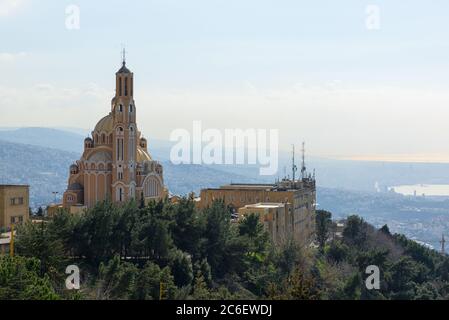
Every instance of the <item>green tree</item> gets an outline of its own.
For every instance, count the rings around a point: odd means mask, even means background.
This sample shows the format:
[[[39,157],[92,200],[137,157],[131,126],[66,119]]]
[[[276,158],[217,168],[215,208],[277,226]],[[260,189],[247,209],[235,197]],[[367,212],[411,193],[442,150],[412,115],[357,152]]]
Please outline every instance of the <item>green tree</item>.
[[[354,215],[347,218],[346,225],[343,231],[343,240],[351,245],[362,247],[366,245],[368,225],[366,223],[363,219],[355,215]]]
[[[389,228],[387,224],[385,224],[379,231],[389,236],[391,236],[391,233]]]
[[[333,241],[329,246],[326,251],[326,255],[329,260],[339,263],[343,261],[348,259],[350,254],[350,248],[345,244],[340,241]]]
[[[60,298],[54,289],[48,276],[46,275],[41,275],[41,265],[39,260],[35,258],[16,257],[0,256],[0,300],[56,300]]]
[[[259,215],[255,214],[250,214],[241,221],[238,226],[239,231],[239,235],[247,238],[249,242],[250,246],[250,251],[257,254],[265,254],[266,251],[269,245],[270,239],[268,232],[265,229],[264,225],[261,223]]]
[[[116,206],[109,202],[101,202],[91,209],[89,209],[74,227],[73,233],[74,239],[74,254],[80,257],[86,257],[87,261],[96,267],[102,262],[107,262],[113,258],[115,254],[121,255],[120,239],[116,236],[117,226],[121,213],[122,208]]]
[[[207,259],[215,276],[226,274],[227,270],[224,261],[226,253],[226,249],[231,236],[231,226],[230,222],[231,218],[230,212],[225,207],[223,201],[214,201],[211,207],[207,208],[204,213],[206,216],[206,227],[204,236],[206,240],[205,246]]]
[[[341,299],[350,300],[359,300],[361,296],[362,279],[360,274],[358,272],[354,274],[346,281],[342,291],[342,296],[340,296]]]
[[[107,264],[101,263],[99,267],[99,273],[97,287],[97,299],[126,299],[130,297],[134,291],[135,281],[137,277],[138,271],[137,267],[133,264],[121,261],[119,255],[115,255]]]
[[[40,273],[42,276],[46,274],[52,277],[52,279],[56,281],[60,280],[62,270],[65,265],[67,260],[63,243],[63,240],[58,237],[58,234],[55,234],[49,224],[44,222],[36,223],[30,221],[18,227],[16,241],[16,253],[25,257],[33,257],[38,259],[40,264]]]
[[[292,272],[299,261],[301,257],[301,250],[299,246],[296,242],[290,239],[281,246],[276,255],[275,260],[275,265],[279,268],[283,275],[289,276]]]
[[[199,271],[197,275],[195,278],[195,282],[193,288],[193,293],[192,295],[193,299],[198,300],[207,300],[211,298],[211,294],[209,290],[206,282],[203,276]]]
[[[167,266],[161,270],[160,285],[160,299],[163,300],[170,300],[175,298],[177,294],[177,288],[174,282],[174,278],[169,267]]]
[[[179,250],[173,250],[170,265],[171,270],[174,278],[174,282],[178,287],[182,287],[187,286],[191,284],[193,279],[193,268],[191,259],[190,255]]]
[[[141,269],[137,276],[131,298],[135,300],[158,300],[160,293],[161,271],[160,267],[156,264],[150,261],[146,263],[143,269]]]
[[[174,243],[177,248],[192,255],[194,259],[200,258],[204,244],[203,234],[206,226],[206,222],[203,215],[201,215],[195,207],[194,201],[189,198],[184,198],[174,207],[173,218],[173,222],[171,225],[171,230]]]
[[[332,223],[332,215],[330,212],[322,210],[317,210],[316,213],[316,236],[320,251],[322,254],[324,251],[325,246],[327,239],[328,241],[330,227]]]
[[[41,207],[39,207],[37,212],[36,215],[38,217],[43,217],[43,208]]]

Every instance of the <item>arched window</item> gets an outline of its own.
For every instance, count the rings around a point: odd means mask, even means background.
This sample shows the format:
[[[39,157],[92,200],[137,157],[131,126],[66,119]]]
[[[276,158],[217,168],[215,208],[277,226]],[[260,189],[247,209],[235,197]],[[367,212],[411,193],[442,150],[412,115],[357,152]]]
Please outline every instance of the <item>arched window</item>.
[[[156,178],[152,177],[147,180],[144,187],[144,191],[145,197],[158,197],[161,191],[160,183],[159,182]]]
[[[122,96],[122,80],[123,79],[119,78],[119,96]]]
[[[101,137],[103,145],[105,142],[106,144],[106,139],[105,134],[101,134],[103,135]]]
[[[119,106],[119,112],[123,112],[123,106],[121,103]]]
[[[119,161],[123,161],[124,157],[124,146],[123,131],[124,131],[122,127],[117,127],[116,131],[117,133],[116,144],[116,148],[117,160]]]
[[[133,107],[132,103],[129,107],[129,112],[132,113],[133,111]]]
[[[118,187],[120,188],[117,188],[116,197],[117,197],[117,201],[119,202],[123,202],[124,200],[124,192],[122,187]]]
[[[125,96],[128,96],[128,78],[125,78]]]

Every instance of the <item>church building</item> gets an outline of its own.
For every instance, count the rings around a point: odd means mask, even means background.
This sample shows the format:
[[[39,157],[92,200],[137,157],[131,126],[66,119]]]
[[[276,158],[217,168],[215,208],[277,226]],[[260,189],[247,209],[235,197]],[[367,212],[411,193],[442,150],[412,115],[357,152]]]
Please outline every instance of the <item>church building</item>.
[[[94,206],[97,202],[109,200],[115,203],[123,203],[133,199],[141,201],[143,196],[146,203],[152,200],[158,200],[169,194],[164,186],[162,165],[153,159],[149,153],[147,141],[142,135],[137,126],[136,119],[137,110],[134,99],[134,84],[133,73],[127,68],[125,59],[123,59],[123,65],[116,74],[116,92],[111,104],[111,112],[99,121],[92,132],[92,136],[85,139],[84,144],[84,151],[80,159],[70,166],[70,174],[68,182],[68,187],[63,196],[63,206],[73,212],[77,212]]]

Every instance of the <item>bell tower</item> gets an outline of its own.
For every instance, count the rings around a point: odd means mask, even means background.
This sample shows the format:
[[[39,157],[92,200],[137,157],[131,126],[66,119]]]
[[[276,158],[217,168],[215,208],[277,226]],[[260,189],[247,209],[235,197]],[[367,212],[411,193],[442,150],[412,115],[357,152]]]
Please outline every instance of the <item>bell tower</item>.
[[[112,190],[112,198],[114,202],[125,202],[136,197],[136,164],[137,152],[138,134],[136,122],[136,110],[133,97],[134,89],[133,73],[126,67],[126,51],[123,50],[122,67],[116,72],[116,91],[115,96],[112,101],[112,113],[114,129],[113,136],[113,157]]]

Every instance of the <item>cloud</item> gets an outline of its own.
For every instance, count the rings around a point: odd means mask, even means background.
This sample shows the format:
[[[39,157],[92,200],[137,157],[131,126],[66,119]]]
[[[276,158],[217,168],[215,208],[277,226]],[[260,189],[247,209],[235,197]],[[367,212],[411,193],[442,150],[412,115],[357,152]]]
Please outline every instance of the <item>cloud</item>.
[[[47,83],[39,83],[32,86],[18,87],[0,86],[0,100],[7,104],[15,107],[7,108],[2,108],[2,115],[0,118],[0,126],[10,126],[15,123],[19,126],[51,126],[55,127],[68,125],[67,126],[92,128],[98,120],[105,116],[110,110],[110,101],[112,93],[95,84],[90,84],[76,88],[68,87],[63,87],[57,84]]]
[[[0,17],[3,16],[8,16],[12,14],[17,11],[20,7],[22,7],[25,2],[24,0],[0,0]]]
[[[411,155],[428,155],[447,152],[444,147],[449,139],[447,127],[449,96],[448,90],[390,86],[369,87],[348,85],[343,82],[334,81],[329,83],[305,84],[299,83],[275,89],[257,88],[249,82],[239,90],[180,90],[143,87],[136,91],[136,102],[139,129],[149,138],[167,140],[173,129],[188,129],[191,133],[193,120],[201,120],[205,129],[280,129],[280,148],[286,150],[293,144],[306,140],[310,154],[339,157],[368,157],[402,154],[412,159]],[[81,127],[91,129],[95,126],[96,122],[110,112],[110,101],[115,92],[96,83],[86,83],[78,87],[64,87],[60,83],[43,83],[17,88],[0,85],[0,101],[7,107],[1,108],[0,126],[16,127],[25,126]]]
[[[26,57],[28,54],[25,52],[14,53],[4,52],[0,52],[0,63],[10,63],[22,58]]]

